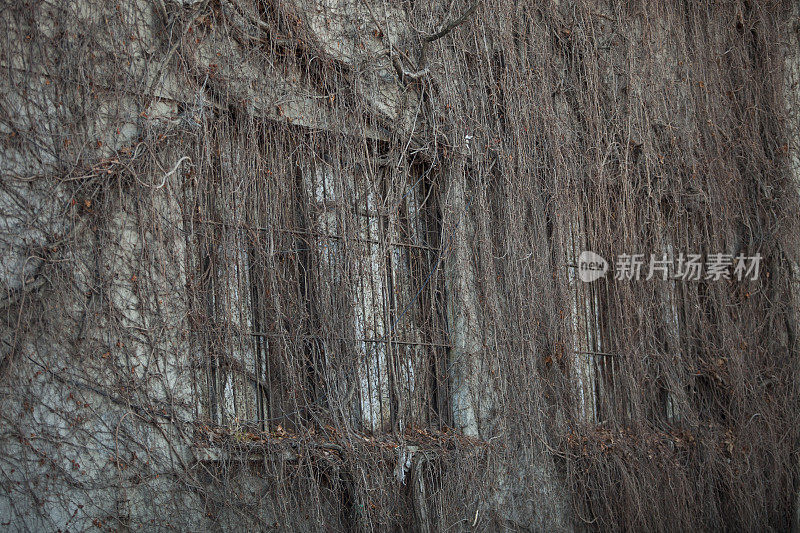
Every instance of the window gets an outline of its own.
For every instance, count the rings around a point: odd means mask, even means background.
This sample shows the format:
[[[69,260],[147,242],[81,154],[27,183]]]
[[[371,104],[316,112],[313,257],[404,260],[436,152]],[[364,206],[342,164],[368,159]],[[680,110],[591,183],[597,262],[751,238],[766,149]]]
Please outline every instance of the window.
[[[261,429],[303,427],[333,418],[354,430],[372,433],[423,425],[443,426],[449,423],[446,367],[447,344],[441,274],[438,264],[440,235],[435,194],[418,170],[376,166],[366,162],[340,167],[321,157],[293,163],[293,175],[263,175],[257,179],[233,175],[233,165],[219,164],[198,195],[201,231],[197,297],[201,320],[196,323],[195,334],[203,339],[203,375],[206,415],[217,425],[247,424]]]
[[[603,279],[588,283],[580,280],[578,274],[578,259],[582,251],[592,250],[586,229],[587,223],[586,218],[576,213],[568,223],[565,241],[567,280],[570,310],[570,325],[573,358],[572,365],[576,390],[578,418],[586,422],[596,423],[602,420],[604,406],[608,406],[613,388],[614,355],[607,350],[601,317],[601,303],[606,285]]]
[[[657,279],[657,296],[660,300],[656,303],[660,308],[659,316],[655,317],[658,322],[658,332],[661,348],[667,355],[666,359],[667,364],[660,374],[664,376],[659,384],[663,392],[664,417],[668,423],[672,424],[681,422],[682,412],[688,402],[685,387],[688,380],[685,374],[684,365],[679,364],[683,351],[681,344],[681,318],[679,313],[683,297],[680,293],[680,287],[675,279]],[[671,242],[671,238],[666,233],[660,238],[664,252],[663,256],[674,266],[676,256],[674,247]]]
[[[641,357],[644,365],[659,365],[646,369],[656,377],[658,397],[649,402],[650,416],[658,417],[670,424],[681,421],[681,411],[687,400],[685,386],[688,380],[682,365],[676,363],[682,358],[680,303],[681,299],[680,288],[674,279],[661,279],[662,274],[656,273],[654,279],[645,281],[649,265],[642,266],[641,281],[610,282],[614,275],[613,257],[606,257],[610,267],[605,277],[589,283],[579,280],[577,260],[583,250],[593,250],[587,229],[590,223],[587,216],[573,216],[568,225],[565,239],[568,295],[570,308],[570,328],[573,357],[573,374],[576,391],[577,417],[586,423],[602,423],[614,416],[624,420],[631,416],[628,400],[617,377],[620,371],[620,355],[613,346],[609,323],[621,323],[625,313],[636,313],[636,317],[628,315],[627,320],[646,320],[646,324],[640,323],[639,329],[647,328],[648,339],[651,333],[657,342],[639,345],[637,353],[631,355]],[[615,308],[609,311],[610,290],[651,290],[647,294],[647,298],[655,298],[656,315],[643,317],[641,310]],[[669,241],[669,235],[665,232],[656,238],[657,245],[661,246],[668,261],[674,258],[674,247]]]

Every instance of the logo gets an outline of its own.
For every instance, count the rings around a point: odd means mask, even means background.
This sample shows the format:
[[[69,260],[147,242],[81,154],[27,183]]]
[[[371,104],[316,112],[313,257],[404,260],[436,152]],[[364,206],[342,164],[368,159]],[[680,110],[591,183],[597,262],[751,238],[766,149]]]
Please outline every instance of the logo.
[[[688,254],[680,253],[674,257],[671,251],[660,256],[650,254],[649,262],[642,253],[634,254],[623,253],[616,256],[614,264],[614,280],[633,281],[657,279],[665,280],[699,281],[704,280],[710,281],[733,280],[743,281],[759,279],[760,265],[762,257],[760,253],[751,256],[740,253],[736,255],[729,253],[711,253],[704,257],[702,254]],[[609,269],[609,264],[602,256],[590,251],[582,251],[577,261],[578,277],[582,282],[592,282],[604,276]]]
[[[609,266],[607,261],[601,256],[591,251],[583,251],[578,258],[578,276],[581,281],[589,283],[596,280],[604,276],[608,270]]]

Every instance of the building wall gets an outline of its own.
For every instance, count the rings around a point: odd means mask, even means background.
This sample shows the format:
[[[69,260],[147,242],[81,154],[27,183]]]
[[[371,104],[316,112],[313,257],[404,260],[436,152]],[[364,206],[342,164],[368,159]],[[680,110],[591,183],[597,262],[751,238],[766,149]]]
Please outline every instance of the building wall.
[[[0,402],[0,524],[9,530],[172,529],[344,530],[642,529],[785,526],[798,509],[793,400],[784,397],[798,376],[794,355],[792,215],[797,198],[785,179],[795,163],[773,160],[769,147],[785,134],[792,154],[796,135],[778,125],[786,109],[795,113],[796,29],[779,22],[787,6],[738,3],[701,10],[670,2],[647,4],[560,2],[539,5],[350,2],[131,1],[115,3],[75,0],[61,5],[16,2],[2,12],[0,258]],[[574,278],[576,256],[589,246],[606,255],[631,247],[739,246],[749,233],[772,233],[772,278],[752,291],[766,296],[725,316],[739,302],[736,290],[683,288],[672,281],[635,288],[602,282],[589,290]],[[740,446],[750,432],[782,431],[789,443],[752,446],[775,457],[775,472]],[[723,407],[706,405],[707,358],[725,367],[713,375],[738,395]],[[788,41],[785,74],[753,78],[772,70],[775,34]],[[731,331],[759,333],[760,322],[774,324],[774,334],[747,349]],[[709,500],[701,509],[689,486],[694,477]],[[736,31],[737,24],[752,29],[752,44],[740,44]],[[719,476],[755,463],[726,487]],[[754,378],[780,368],[788,378]],[[747,504],[742,483],[760,491]],[[763,148],[748,144],[759,126]]]

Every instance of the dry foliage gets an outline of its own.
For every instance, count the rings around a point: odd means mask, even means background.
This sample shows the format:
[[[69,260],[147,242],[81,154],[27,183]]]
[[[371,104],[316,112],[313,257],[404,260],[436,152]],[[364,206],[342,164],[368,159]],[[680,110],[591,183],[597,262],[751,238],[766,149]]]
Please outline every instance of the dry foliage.
[[[190,529],[233,527],[334,530],[574,527],[595,530],[788,529],[798,485],[798,367],[793,270],[797,260],[797,191],[789,173],[784,84],[787,5],[777,2],[403,1],[399,24],[376,2],[354,2],[329,18],[352,16],[359,24],[327,41],[300,2],[221,0],[143,3],[13,1],[1,14],[3,89],[0,98],[5,246],[2,345],[0,486],[12,514],[0,520],[48,529]],[[760,280],[685,283],[600,281],[592,287],[592,318],[603,353],[585,353],[598,379],[593,416],[582,418],[577,386],[570,249],[576,242],[609,258],[621,253],[761,253]],[[448,288],[446,274],[460,245],[474,273],[482,366],[490,407],[480,414],[480,439],[460,435],[452,416],[452,338],[447,315],[470,297]],[[364,362],[386,360],[377,403],[363,399]],[[397,481],[408,449],[411,480]],[[455,185],[465,190],[463,201],[447,201]]]

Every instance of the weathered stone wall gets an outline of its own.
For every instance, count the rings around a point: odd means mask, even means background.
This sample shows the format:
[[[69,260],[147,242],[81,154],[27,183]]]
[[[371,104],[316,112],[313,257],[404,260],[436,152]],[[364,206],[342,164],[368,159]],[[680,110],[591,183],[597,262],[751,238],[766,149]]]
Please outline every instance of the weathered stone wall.
[[[553,27],[573,9],[567,1],[520,13],[494,14],[508,29],[503,55],[484,41],[445,43],[434,32],[472,24],[476,7],[471,4],[411,21],[416,8],[369,1],[267,2],[164,0],[111,3],[76,0],[60,4],[18,2],[1,13],[0,120],[0,343],[0,525],[11,530],[171,529],[347,530],[593,529],[574,505],[582,489],[569,484],[573,459],[565,442],[598,418],[606,388],[613,393],[612,369],[599,365],[601,305],[564,273],[589,233],[635,212],[591,218],[586,206],[599,204],[580,184],[586,175],[614,184],[605,167],[591,168],[597,124],[626,115],[628,138],[603,145],[629,185],[637,149],[655,159],[662,145],[690,146],[705,104],[683,80],[686,35],[694,30],[671,9],[631,15],[619,6],[581,5],[594,21],[580,28]],[[354,360],[342,364],[336,349],[253,385],[274,389],[280,416],[267,420],[245,372],[211,383],[206,370],[226,358],[245,367],[267,348],[283,355],[316,350],[309,336],[291,347],[281,338],[253,342],[253,262],[267,254],[276,266],[283,251],[275,229],[254,227],[296,216],[331,240],[347,234],[367,245],[356,249],[308,239],[301,250],[318,257],[319,287],[296,289],[316,294],[348,329],[325,334],[356,337]],[[664,351],[680,359],[679,294],[667,283],[654,292],[661,314],[632,317],[619,330],[665,330]],[[434,435],[442,457],[404,436],[434,419],[428,372],[446,381],[437,397],[453,427]],[[797,172],[797,23],[788,30],[787,89],[792,170]],[[670,424],[690,409],[689,367],[676,364],[664,369]],[[334,414],[322,424],[297,392],[316,371],[326,388],[314,399]],[[405,307],[424,293],[447,338],[426,337],[420,310]],[[548,127],[532,147],[506,154],[488,123],[505,127],[504,148],[531,138],[527,126]],[[518,248],[494,241],[496,228],[520,223]],[[428,254],[429,270],[418,269],[411,252],[386,244],[405,240]],[[668,249],[679,246],[666,219],[648,220]],[[544,75],[560,80],[533,104],[525,93]],[[423,348],[447,342],[442,367],[432,370]],[[571,40],[596,43],[596,57],[571,57]],[[665,105],[672,124],[651,124],[643,109]],[[587,111],[582,98],[599,86],[610,99]],[[393,335],[420,345],[413,349],[367,343]],[[277,154],[263,138],[284,135],[298,143]],[[262,307],[279,309],[277,288],[264,282]],[[378,440],[389,448],[366,459],[353,452]],[[547,73],[504,72],[513,59]],[[468,78],[477,66],[496,75],[492,84]],[[633,400],[627,417],[658,418]],[[505,125],[512,112],[545,118]],[[438,226],[422,227],[422,209],[436,213]],[[515,197],[504,204],[494,196],[499,183]],[[284,186],[294,192],[270,196],[258,187]],[[547,189],[533,174],[541,169],[556,186]],[[542,45],[541,51],[524,48],[522,34]],[[199,286],[212,286],[213,297],[200,301]],[[304,279],[299,259],[291,280]],[[343,216],[349,201],[363,210]],[[584,149],[585,159],[570,158],[576,146]],[[693,181],[682,192],[700,197]],[[326,160],[325,143],[338,146]],[[446,464],[444,448],[458,458]]]

